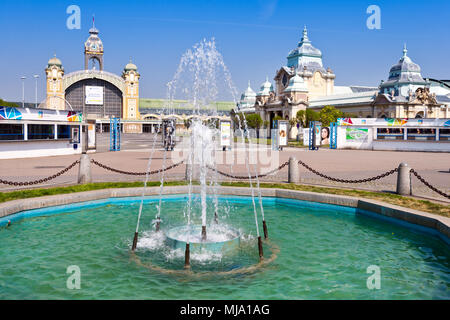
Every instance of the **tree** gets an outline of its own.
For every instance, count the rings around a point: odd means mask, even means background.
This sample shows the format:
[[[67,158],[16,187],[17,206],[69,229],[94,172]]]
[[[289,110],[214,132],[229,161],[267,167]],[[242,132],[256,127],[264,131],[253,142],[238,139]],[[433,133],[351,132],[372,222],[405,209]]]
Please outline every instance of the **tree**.
[[[320,121],[322,122],[322,126],[327,127],[333,122],[336,122],[338,118],[342,118],[344,114],[343,113],[343,112],[339,110],[332,106],[325,106],[325,107],[321,109],[319,113]]]
[[[5,101],[2,99],[0,99],[0,106],[9,107],[20,107],[17,104]]]
[[[312,121],[320,121],[320,117],[319,113],[314,111],[311,109],[305,109],[307,110],[302,110],[298,111],[296,117],[303,128],[309,127],[309,122]]]
[[[260,115],[258,114],[250,114],[246,116],[247,124],[249,128],[258,129],[262,126],[263,122],[263,121]]]

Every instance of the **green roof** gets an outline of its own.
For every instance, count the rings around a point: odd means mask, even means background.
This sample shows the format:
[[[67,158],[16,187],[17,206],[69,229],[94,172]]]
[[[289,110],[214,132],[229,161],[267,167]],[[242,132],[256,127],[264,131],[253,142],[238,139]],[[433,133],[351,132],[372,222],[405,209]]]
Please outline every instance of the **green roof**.
[[[141,98],[139,101],[139,110],[146,109],[163,109],[167,104],[167,99],[151,99]],[[172,108],[177,109],[193,109],[193,105],[189,104],[187,100],[174,100]],[[218,111],[231,111],[235,106],[235,102],[224,102],[218,101],[216,103]]]

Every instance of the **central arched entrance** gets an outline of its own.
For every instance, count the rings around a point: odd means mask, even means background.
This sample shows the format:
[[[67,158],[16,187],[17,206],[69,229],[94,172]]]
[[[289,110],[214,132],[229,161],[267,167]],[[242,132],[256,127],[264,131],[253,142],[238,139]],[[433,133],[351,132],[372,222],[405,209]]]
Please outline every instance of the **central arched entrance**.
[[[121,90],[111,83],[102,79],[94,78],[90,79],[85,79],[75,82],[66,89],[65,94],[65,98],[72,107],[74,111],[79,111],[83,113],[87,119],[93,119],[115,117],[122,118],[123,95]],[[87,87],[93,87],[98,89],[97,92],[102,93],[104,97],[100,97],[100,103],[96,104],[87,99]]]

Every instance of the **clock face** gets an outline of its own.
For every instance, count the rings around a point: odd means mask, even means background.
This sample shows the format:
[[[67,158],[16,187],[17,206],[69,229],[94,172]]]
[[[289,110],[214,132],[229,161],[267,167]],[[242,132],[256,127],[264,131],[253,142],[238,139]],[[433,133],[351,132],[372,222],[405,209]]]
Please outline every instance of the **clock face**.
[[[98,47],[95,43],[91,45],[91,48],[94,52],[95,51],[99,48]]]

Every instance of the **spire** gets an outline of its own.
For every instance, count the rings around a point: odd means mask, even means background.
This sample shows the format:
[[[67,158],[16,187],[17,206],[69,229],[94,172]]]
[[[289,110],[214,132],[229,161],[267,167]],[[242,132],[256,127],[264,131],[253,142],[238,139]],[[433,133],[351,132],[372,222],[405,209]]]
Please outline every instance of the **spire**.
[[[99,32],[97,28],[96,30],[95,23],[95,15],[93,15],[93,23],[92,27],[89,31],[89,33],[94,34],[98,34]]]
[[[308,37],[308,33],[306,25],[305,25],[303,30],[301,42],[300,41],[301,45],[303,43],[310,43],[310,41]]]
[[[407,55],[408,49],[407,51],[406,43],[404,43],[403,56],[404,57],[408,56]]]

